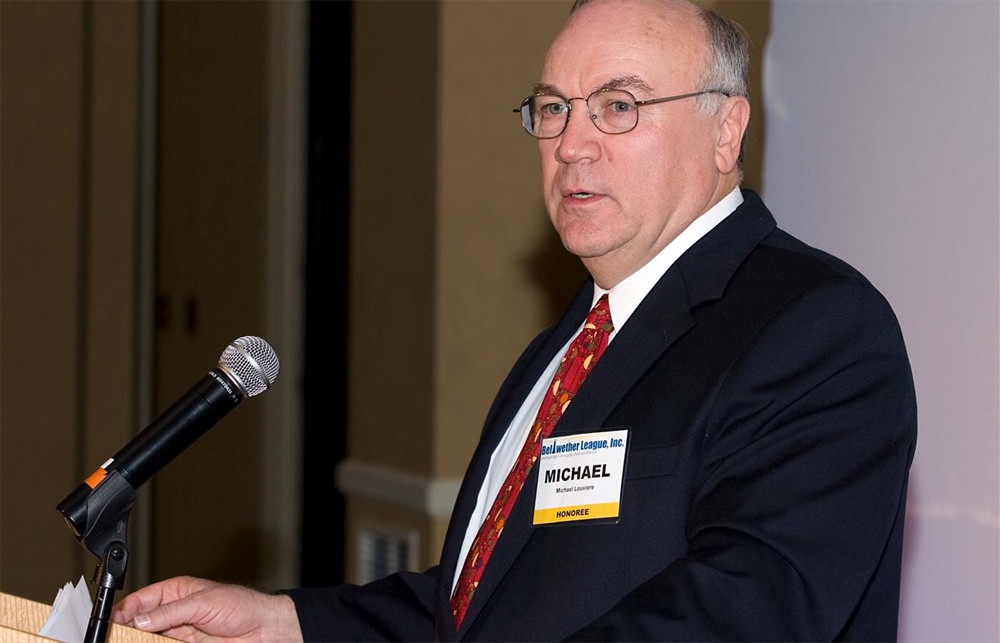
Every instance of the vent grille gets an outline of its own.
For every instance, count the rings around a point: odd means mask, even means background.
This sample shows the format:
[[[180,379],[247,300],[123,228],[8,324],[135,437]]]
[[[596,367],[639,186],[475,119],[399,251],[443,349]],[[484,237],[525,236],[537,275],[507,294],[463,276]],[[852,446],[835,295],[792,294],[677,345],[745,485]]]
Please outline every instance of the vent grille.
[[[417,553],[419,545],[419,536],[415,530],[404,530],[385,528],[362,527],[358,530],[357,555],[357,582],[363,584],[400,571],[417,570]]]

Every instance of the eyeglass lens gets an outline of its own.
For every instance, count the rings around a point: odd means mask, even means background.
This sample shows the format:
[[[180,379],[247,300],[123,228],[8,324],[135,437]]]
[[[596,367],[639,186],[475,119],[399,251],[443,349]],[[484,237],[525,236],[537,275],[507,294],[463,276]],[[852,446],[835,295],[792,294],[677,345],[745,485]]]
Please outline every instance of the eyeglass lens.
[[[593,123],[603,132],[610,134],[624,133],[634,128],[637,124],[638,110],[634,97],[628,92],[621,90],[602,90],[592,93],[586,100],[586,108]],[[559,136],[566,127],[570,111],[570,101],[558,95],[538,95],[527,98],[521,106],[521,121],[528,133],[538,138],[553,138]]]

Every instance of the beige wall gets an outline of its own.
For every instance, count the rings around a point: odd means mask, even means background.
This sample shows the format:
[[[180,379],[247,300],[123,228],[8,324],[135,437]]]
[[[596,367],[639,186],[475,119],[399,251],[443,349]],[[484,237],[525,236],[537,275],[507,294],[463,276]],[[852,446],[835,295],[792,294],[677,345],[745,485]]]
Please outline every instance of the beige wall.
[[[434,255],[437,111],[437,41],[439,10],[435,2],[361,2],[354,5],[355,60],[353,64],[352,117],[349,334],[350,338],[349,415],[348,448],[353,457],[424,475],[430,474],[432,442],[426,439],[432,422],[434,362],[432,344],[435,296]]]
[[[0,24],[2,180],[2,307],[2,383],[0,421],[0,589],[38,600],[51,601],[57,588],[72,577],[94,570],[55,510],[55,505],[132,433],[135,202],[135,129],[138,11],[134,3],[32,3],[4,3]]]

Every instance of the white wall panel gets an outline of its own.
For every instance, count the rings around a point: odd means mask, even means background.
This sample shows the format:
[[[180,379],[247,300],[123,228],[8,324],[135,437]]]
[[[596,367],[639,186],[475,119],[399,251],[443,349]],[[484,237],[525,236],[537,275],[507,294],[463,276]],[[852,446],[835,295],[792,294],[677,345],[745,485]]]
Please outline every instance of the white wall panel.
[[[856,2],[775,0],[764,69],[766,133],[763,195],[782,226],[809,243],[839,255],[864,272],[891,302],[901,322],[914,370],[919,410],[919,436],[910,485],[900,629],[901,641],[998,641],[1000,518],[998,514],[998,425],[998,333],[998,237],[1000,233],[1000,109],[998,29],[1000,10],[996,2],[958,1]]]

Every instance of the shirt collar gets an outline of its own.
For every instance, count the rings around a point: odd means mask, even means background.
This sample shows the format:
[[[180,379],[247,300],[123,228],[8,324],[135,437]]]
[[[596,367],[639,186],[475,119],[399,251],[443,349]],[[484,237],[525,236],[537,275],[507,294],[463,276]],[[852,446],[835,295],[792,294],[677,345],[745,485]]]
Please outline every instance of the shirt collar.
[[[707,211],[698,217],[684,230],[645,265],[609,290],[604,290],[595,284],[591,308],[606,292],[609,297],[609,306],[614,327],[609,340],[613,339],[645,297],[669,268],[683,253],[728,216],[743,203],[743,197],[738,186]]]

